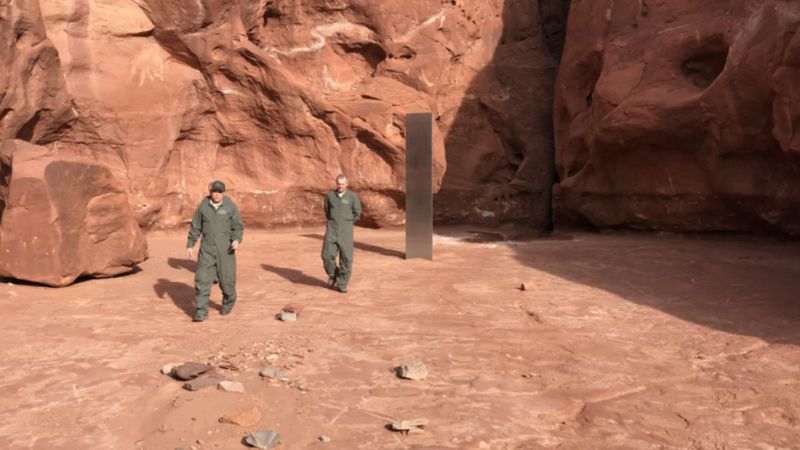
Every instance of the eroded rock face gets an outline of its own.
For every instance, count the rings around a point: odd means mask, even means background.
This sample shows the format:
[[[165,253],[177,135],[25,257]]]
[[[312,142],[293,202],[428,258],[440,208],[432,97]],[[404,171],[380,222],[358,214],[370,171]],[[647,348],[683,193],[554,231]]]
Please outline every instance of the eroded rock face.
[[[557,209],[563,220],[588,222],[601,227],[615,226],[680,230],[724,230],[800,232],[800,175],[798,90],[800,85],[800,3],[789,1],[733,1],[680,2],[619,0],[591,2],[572,2],[566,46],[556,85],[555,116],[558,176]]]
[[[53,140],[58,129],[74,117],[61,69],[58,52],[49,40],[41,18],[38,1],[9,2],[0,2],[0,88],[0,139],[20,139],[33,142],[45,142]]]
[[[441,190],[436,198],[435,210],[438,221],[492,223],[509,220],[523,221],[540,230],[550,227],[551,190],[553,181],[553,135],[552,120],[553,86],[562,49],[569,0],[516,1],[509,0],[502,3],[502,14],[493,20],[486,10],[476,13],[482,29],[494,30],[489,42],[495,42],[492,59],[483,65],[471,82],[454,117],[441,122],[447,126],[447,169]]]
[[[50,149],[17,140],[7,140],[0,143],[0,276],[27,280],[54,286],[63,286],[71,283],[81,276],[106,277],[131,271],[134,265],[147,259],[146,241],[131,211],[123,185],[114,177],[109,169],[91,160],[55,155]]]
[[[38,36],[54,57],[47,80],[65,80],[51,91],[72,116],[62,119],[46,141],[61,154],[91,157],[128,176],[136,218],[145,229],[184,225],[210,179],[223,178],[249,226],[319,223],[322,196],[338,173],[345,172],[364,203],[364,224],[378,226],[404,223],[404,143],[405,113],[431,111],[434,116],[434,187],[444,189],[437,199],[437,219],[494,221],[531,216],[527,206],[534,199],[541,210],[551,181],[552,149],[549,107],[565,12],[563,0],[520,1],[422,0],[411,3],[365,0],[173,1],[85,0],[65,3],[54,0],[27,1],[6,6],[6,16],[26,11]],[[12,87],[19,96],[46,84],[44,77],[33,73],[27,84]],[[8,46],[0,56],[11,62],[33,60]],[[4,138],[29,137],[18,123]],[[34,111],[59,110],[36,101]],[[454,166],[443,182],[447,163]],[[453,149],[446,158],[445,143]]]

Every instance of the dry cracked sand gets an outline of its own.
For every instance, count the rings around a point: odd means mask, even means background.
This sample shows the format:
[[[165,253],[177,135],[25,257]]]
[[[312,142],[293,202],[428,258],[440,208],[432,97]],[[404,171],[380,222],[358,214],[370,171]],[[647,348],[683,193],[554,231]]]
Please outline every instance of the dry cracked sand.
[[[800,244],[733,236],[696,237],[642,234],[595,234],[579,232],[550,239],[493,242],[461,229],[438,229],[434,242],[435,261],[403,260],[403,231],[358,229],[354,276],[347,295],[326,289],[320,260],[321,230],[247,231],[238,262],[239,301],[231,316],[219,316],[220,292],[214,287],[209,321],[192,324],[193,262],[184,258],[184,232],[161,232],[148,235],[151,256],[138,273],[111,279],[84,281],[63,290],[5,282],[0,285],[2,345],[0,352],[0,449],[238,449],[247,432],[266,429],[279,431],[284,449],[575,449],[598,448],[665,449],[792,449],[800,446]],[[162,365],[186,361],[212,362],[227,379],[244,383],[245,393],[227,393],[212,388],[191,392],[160,372]],[[392,367],[413,360],[423,361],[431,371],[424,381],[397,379]],[[260,422],[248,428],[219,422],[220,417],[255,408],[262,412]],[[428,418],[423,434],[401,434],[385,428],[393,420]],[[297,322],[277,322],[274,315],[290,301],[305,307]],[[263,381],[258,371],[271,365],[289,370],[290,383]],[[530,291],[517,289],[522,282],[534,286]]]

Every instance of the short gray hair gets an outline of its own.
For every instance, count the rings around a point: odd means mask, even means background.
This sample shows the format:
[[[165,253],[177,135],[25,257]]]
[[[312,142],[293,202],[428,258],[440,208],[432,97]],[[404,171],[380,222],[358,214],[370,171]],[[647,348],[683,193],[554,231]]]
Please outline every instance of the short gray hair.
[[[339,174],[336,178],[336,181],[347,181],[347,176],[343,174]]]

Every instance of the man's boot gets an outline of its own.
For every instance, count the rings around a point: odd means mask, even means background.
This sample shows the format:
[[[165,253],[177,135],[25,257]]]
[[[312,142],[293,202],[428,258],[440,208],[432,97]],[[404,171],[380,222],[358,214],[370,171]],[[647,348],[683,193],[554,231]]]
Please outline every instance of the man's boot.
[[[229,303],[224,303],[221,310],[220,309],[220,314],[224,316],[230,314],[235,304],[235,302],[231,302]]]
[[[197,309],[193,318],[193,322],[200,322],[205,321],[208,317],[208,311],[206,310],[201,309]]]
[[[337,282],[338,274],[338,268],[337,268],[334,275],[333,276],[329,276],[328,281],[328,287],[332,289],[336,286]]]

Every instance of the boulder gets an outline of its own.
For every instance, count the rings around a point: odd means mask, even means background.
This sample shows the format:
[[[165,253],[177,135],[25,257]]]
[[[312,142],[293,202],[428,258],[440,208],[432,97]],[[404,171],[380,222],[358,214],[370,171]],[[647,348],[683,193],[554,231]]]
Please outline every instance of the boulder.
[[[136,265],[147,258],[147,242],[130,209],[126,188],[105,165],[85,158],[58,155],[50,149],[18,140],[0,141],[0,276],[14,278],[54,286],[66,286],[82,276],[108,277],[132,271]]]

